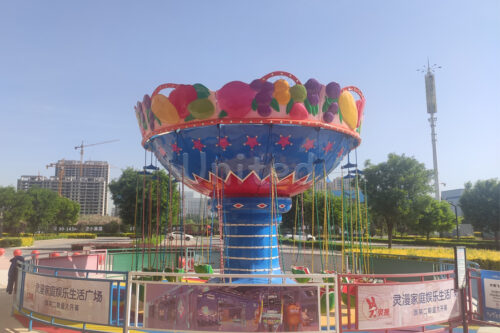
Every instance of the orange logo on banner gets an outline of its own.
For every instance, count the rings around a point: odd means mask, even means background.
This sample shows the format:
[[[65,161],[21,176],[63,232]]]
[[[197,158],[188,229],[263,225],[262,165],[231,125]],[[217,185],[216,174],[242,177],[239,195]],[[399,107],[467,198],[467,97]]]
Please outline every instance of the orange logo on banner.
[[[371,319],[373,319],[383,317],[389,317],[390,315],[390,310],[388,304],[383,303],[378,306],[376,300],[374,296],[370,296],[372,297],[366,297],[362,305],[362,310],[366,318]]]

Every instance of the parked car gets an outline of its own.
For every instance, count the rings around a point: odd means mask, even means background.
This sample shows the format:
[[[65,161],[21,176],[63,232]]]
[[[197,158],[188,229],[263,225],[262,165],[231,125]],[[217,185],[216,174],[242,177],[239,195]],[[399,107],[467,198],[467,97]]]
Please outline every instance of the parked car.
[[[310,234],[301,233],[294,235],[289,233],[289,234],[284,235],[284,239],[292,239],[304,241],[303,240],[309,241],[312,240],[316,240],[316,238]]]
[[[168,234],[167,235],[167,239],[172,240],[170,241],[177,239],[183,239],[187,241],[193,240],[194,236],[190,235],[180,231],[175,231]]]

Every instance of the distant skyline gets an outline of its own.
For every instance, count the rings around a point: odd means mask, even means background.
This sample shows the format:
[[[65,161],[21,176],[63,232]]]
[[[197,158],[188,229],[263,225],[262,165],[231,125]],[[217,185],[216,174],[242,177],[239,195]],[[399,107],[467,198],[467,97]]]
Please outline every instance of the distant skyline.
[[[120,141],[86,148],[84,160],[100,160],[110,162],[112,179],[118,177],[125,167],[141,168],[144,163],[144,152],[133,108],[137,100],[163,83],[202,83],[214,91],[233,79],[248,82],[272,71],[281,70],[291,72],[303,81],[313,77],[324,83],[337,80],[342,86],[354,85],[361,89],[366,98],[365,118],[361,134],[362,142],[357,150],[358,164],[362,170],[367,159],[376,164],[385,161],[389,152],[412,156],[432,170],[432,147],[425,96],[424,74],[417,71],[429,62],[443,67],[435,72],[437,100],[437,151],[441,191],[464,187],[465,182],[500,177],[500,112],[497,99],[500,86],[500,1],[494,1],[333,1],[154,1],[43,1],[28,0],[0,2],[0,97],[2,101],[0,131],[0,186],[14,186],[22,175],[54,175],[53,169],[46,169],[46,165],[61,159],[80,160],[79,151],[73,148],[83,142],[89,144],[116,139]],[[338,168],[330,175],[331,180],[339,175]]]

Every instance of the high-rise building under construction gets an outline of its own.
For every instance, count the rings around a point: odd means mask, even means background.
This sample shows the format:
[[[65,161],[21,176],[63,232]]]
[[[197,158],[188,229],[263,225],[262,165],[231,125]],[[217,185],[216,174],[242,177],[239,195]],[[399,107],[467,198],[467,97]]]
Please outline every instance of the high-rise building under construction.
[[[17,190],[27,190],[34,186],[50,189],[58,193],[62,196],[80,203],[80,215],[106,215],[107,211],[108,184],[109,178],[109,163],[102,161],[87,161],[83,163],[79,161],[67,160],[61,160],[48,166],[55,166],[55,175],[48,178],[41,176],[21,176],[17,183]]]

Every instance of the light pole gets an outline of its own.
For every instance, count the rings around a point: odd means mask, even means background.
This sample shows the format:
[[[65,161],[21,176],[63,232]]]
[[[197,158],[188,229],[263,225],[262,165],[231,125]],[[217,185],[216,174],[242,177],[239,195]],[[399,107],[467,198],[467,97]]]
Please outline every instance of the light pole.
[[[456,224],[457,240],[459,240],[460,239],[459,232],[458,214],[457,211],[457,205],[456,205],[450,201],[447,202],[454,207],[456,220]]]

